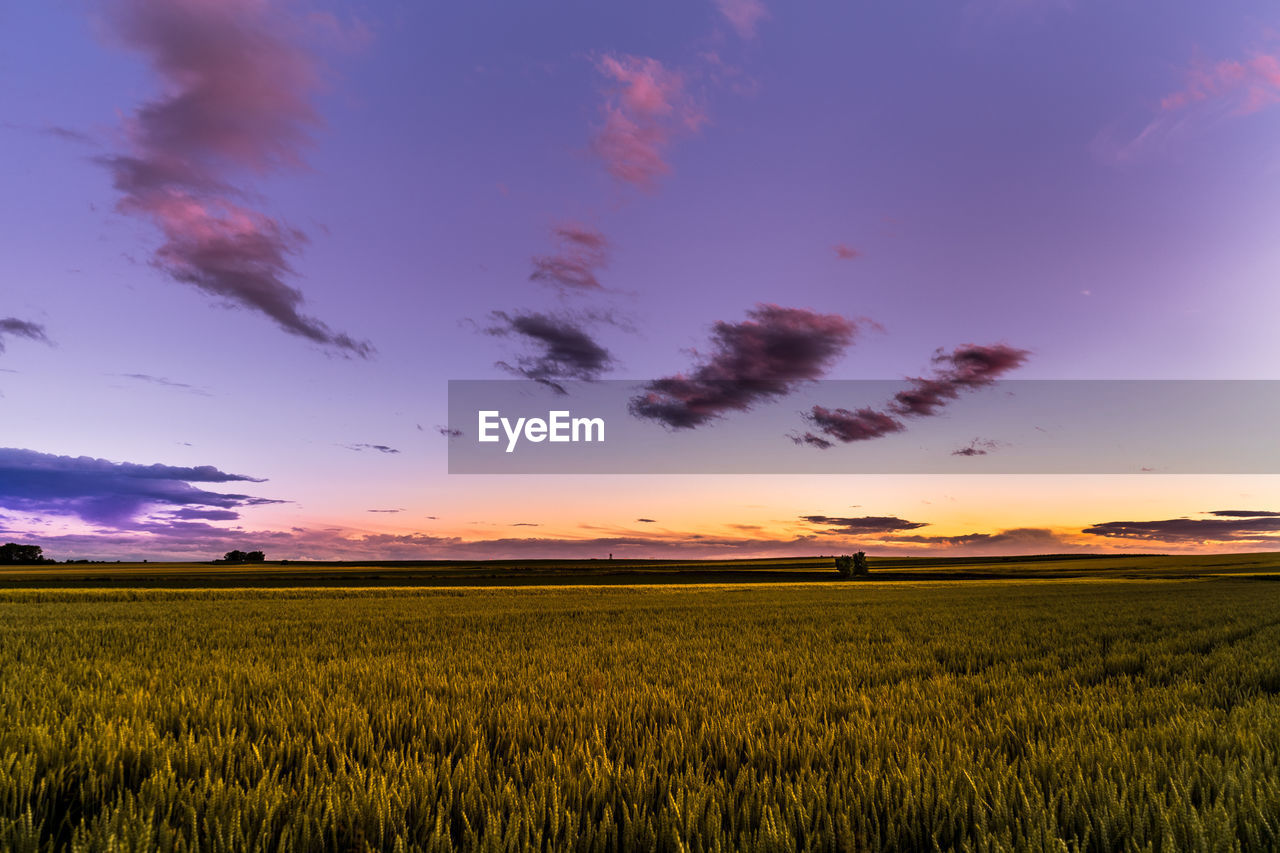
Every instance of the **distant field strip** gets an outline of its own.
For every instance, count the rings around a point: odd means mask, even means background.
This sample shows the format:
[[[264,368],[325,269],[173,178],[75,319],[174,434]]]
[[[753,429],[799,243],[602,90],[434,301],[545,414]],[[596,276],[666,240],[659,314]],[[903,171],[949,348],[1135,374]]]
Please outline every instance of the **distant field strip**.
[[[1203,580],[1090,580],[384,590],[14,590],[0,592],[0,850],[892,850],[1280,850],[1280,582],[1215,577]]]

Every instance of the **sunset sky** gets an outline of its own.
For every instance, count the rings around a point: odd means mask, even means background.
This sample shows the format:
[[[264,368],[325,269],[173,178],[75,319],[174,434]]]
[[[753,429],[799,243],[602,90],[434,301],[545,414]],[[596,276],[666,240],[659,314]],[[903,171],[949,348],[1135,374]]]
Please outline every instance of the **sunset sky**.
[[[995,380],[1275,380],[1280,357],[1280,12],[1270,2],[1118,4],[1080,0],[984,0],[932,5],[734,0],[692,2],[314,3],[307,0],[72,0],[0,9],[3,177],[0,187],[0,540],[40,544],[52,558],[210,559],[232,548],[262,548],[271,559],[741,556],[830,553],[946,555],[1088,551],[1280,550],[1280,475],[1174,474],[1143,468],[1112,474],[448,474],[449,445],[475,439],[449,420],[448,381],[522,378],[546,395],[584,381],[634,380],[633,419],[652,432],[654,447],[766,417],[791,418],[778,450],[836,460],[915,437],[996,395]],[[812,399],[818,380],[900,380],[902,392],[871,400]],[[1010,434],[963,435],[952,456],[976,461],[1017,447]]]

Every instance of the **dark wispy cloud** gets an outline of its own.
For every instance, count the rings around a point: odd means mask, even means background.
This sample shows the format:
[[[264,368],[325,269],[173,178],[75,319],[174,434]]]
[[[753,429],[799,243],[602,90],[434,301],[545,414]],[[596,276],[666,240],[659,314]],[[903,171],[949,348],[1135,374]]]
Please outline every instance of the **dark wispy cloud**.
[[[463,430],[442,425],[437,425],[435,428],[439,434],[449,439],[461,437],[464,435]]]
[[[383,444],[361,443],[339,445],[345,448],[358,452],[369,451],[374,451],[386,454],[397,454],[401,452],[397,449]]]
[[[43,134],[65,141],[83,145],[96,145],[97,141],[88,134],[76,129],[57,125],[46,125],[40,129]]]
[[[792,434],[790,438],[797,443],[828,449],[836,442],[846,443],[873,439],[904,430],[906,425],[898,418],[934,416],[962,393],[988,387],[1004,374],[1024,364],[1030,355],[1028,351],[1000,344],[982,345],[966,344],[948,353],[940,349],[932,357],[933,371],[929,376],[908,378],[908,388],[897,393],[883,409],[863,408],[853,410],[815,406],[803,417],[816,431]],[[960,452],[955,455],[981,455],[976,447],[973,452]]]
[[[183,519],[228,520],[238,517],[237,508],[279,502],[242,494],[209,491],[192,483],[264,482],[257,478],[223,472],[211,466],[183,467],[158,464],[146,465],[87,457],[60,456],[24,449],[0,447],[0,507],[20,512],[72,516],[87,522],[117,528],[147,529],[158,533]],[[160,511],[160,515],[139,524],[140,515]]]
[[[645,518],[637,518],[635,522],[642,523],[656,523],[656,520],[649,518]]]
[[[841,408],[830,409],[815,405],[805,416],[806,420],[819,431],[821,435],[810,432],[788,436],[797,444],[807,444],[824,450],[835,445],[831,438],[845,443],[872,439],[904,430],[906,425],[887,413],[867,407],[852,410]]]
[[[966,446],[952,451],[951,455],[955,456],[970,457],[987,455],[1001,446],[999,442],[988,439],[975,438]]]
[[[510,313],[498,311],[492,313],[493,325],[485,330],[487,334],[502,337],[513,337],[532,348],[532,352],[516,356],[514,360],[497,362],[497,366],[513,374],[539,382],[562,394],[566,392],[560,382],[566,380],[596,380],[615,363],[613,357],[587,330],[586,324],[592,319],[535,312]]]
[[[602,289],[597,273],[606,266],[608,259],[608,242],[604,235],[592,228],[571,223],[554,226],[552,233],[559,250],[554,254],[534,257],[532,261],[534,269],[529,279],[565,289]]]
[[[863,535],[915,529],[928,525],[924,522],[914,522],[896,517],[884,516],[836,517],[821,515],[808,515],[800,517],[805,521],[828,528],[820,532],[828,534]]]
[[[629,402],[629,411],[636,417],[653,420],[675,429],[696,428],[736,411],[745,411],[762,402],[788,395],[803,383],[821,377],[852,342],[859,323],[841,316],[761,303],[748,312],[748,319],[740,323],[717,322],[712,329],[712,352],[687,373],[654,380]]]
[[[300,44],[303,24],[275,14],[267,4],[246,0],[213,3],[200,0],[123,0],[112,5],[109,19],[122,41],[148,58],[165,94],[139,108],[127,123],[130,152],[99,158],[112,174],[121,212],[149,220],[159,228],[164,240],[151,262],[172,278],[233,304],[262,313],[286,331],[344,355],[369,356],[373,348],[303,313],[304,294],[287,282],[294,275],[290,259],[306,241],[304,233],[244,204],[245,193],[231,184],[237,172],[262,174],[302,164],[301,152],[320,119],[310,101],[322,77],[316,61]]]
[[[369,513],[374,513],[393,514],[403,512],[404,508],[395,508],[391,509],[371,509],[365,510]]]
[[[672,171],[665,158],[666,151],[674,137],[683,132],[695,132],[707,118],[687,94],[684,76],[653,58],[606,54],[597,59],[597,68],[612,84],[603,108],[604,122],[593,139],[592,150],[603,161],[608,172],[619,180],[646,189],[652,189],[658,178]]]
[[[1193,518],[1189,517],[1144,521],[1111,521],[1087,527],[1081,532],[1100,536],[1175,543],[1192,542],[1280,542],[1280,513],[1267,511],[1222,510],[1209,513],[1213,518]]]
[[[931,416],[963,392],[990,386],[1002,375],[1024,364],[1030,355],[1028,351],[1000,344],[987,346],[967,344],[948,353],[938,350],[933,357],[934,371],[928,378],[909,378],[910,388],[895,395],[889,407],[894,413],[905,416]]]
[[[1255,510],[1218,510],[1216,511],[1211,511],[1205,514],[1220,517],[1249,518],[1261,518],[1280,517],[1280,512]]]
[[[48,337],[44,326],[40,324],[15,318],[0,318],[0,354],[6,350],[6,337],[21,338],[47,344],[52,343]]]
[[[211,396],[207,390],[185,383],[179,382],[148,374],[134,373],[115,374],[120,377],[182,391],[202,396]]]

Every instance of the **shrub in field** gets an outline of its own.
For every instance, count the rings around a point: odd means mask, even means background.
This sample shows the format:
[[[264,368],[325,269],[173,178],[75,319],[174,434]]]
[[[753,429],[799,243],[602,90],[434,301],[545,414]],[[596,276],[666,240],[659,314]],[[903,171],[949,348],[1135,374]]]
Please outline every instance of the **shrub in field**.
[[[264,552],[257,550],[248,552],[244,552],[239,550],[233,550],[225,554],[223,558],[223,562],[232,563],[260,563],[265,561],[265,557]]]
[[[852,555],[843,555],[835,557],[836,569],[842,578],[865,576],[869,574],[867,560],[864,552],[859,551]]]

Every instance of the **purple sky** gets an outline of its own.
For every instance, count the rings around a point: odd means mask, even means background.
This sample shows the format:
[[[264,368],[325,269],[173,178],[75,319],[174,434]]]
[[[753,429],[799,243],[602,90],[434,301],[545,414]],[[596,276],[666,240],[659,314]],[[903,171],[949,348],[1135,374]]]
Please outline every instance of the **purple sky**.
[[[959,368],[934,353],[1023,352],[1000,369],[1018,378],[1273,379],[1280,356],[1280,242],[1280,15],[1270,3],[1128,5],[1004,0],[940,6],[927,16],[894,4],[715,2],[455,4],[126,0],[13,5],[0,12],[0,84],[6,94],[0,283],[0,532],[0,538],[42,543],[53,556],[205,557],[242,544],[278,557],[377,556],[812,553],[865,542],[869,552],[1276,547],[1271,521],[1199,513],[1280,511],[1280,477],[1126,477],[449,477],[446,384],[451,378],[638,379],[667,394],[656,428],[711,405],[698,430],[820,377],[956,381]],[[885,424],[835,399],[794,427],[822,441]],[[851,514],[928,526],[880,530],[813,522]],[[920,404],[897,399],[876,412],[909,430]],[[708,384],[728,380],[732,394],[707,400]],[[971,445],[999,453],[999,435]]]

